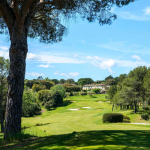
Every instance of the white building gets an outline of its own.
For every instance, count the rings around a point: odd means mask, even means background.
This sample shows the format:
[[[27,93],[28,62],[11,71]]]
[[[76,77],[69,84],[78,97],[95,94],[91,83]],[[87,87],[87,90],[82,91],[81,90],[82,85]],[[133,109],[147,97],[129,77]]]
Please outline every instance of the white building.
[[[88,85],[84,85],[82,89],[83,90],[88,90],[97,89],[101,89],[101,93],[103,90],[105,94],[106,93],[108,88],[111,87],[109,85],[99,84],[86,84]]]

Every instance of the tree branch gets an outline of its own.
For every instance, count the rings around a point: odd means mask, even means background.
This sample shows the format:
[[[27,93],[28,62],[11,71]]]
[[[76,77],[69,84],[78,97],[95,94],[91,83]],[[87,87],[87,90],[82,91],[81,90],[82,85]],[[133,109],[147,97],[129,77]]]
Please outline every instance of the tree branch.
[[[11,8],[7,2],[7,0],[0,0],[0,14],[3,18],[4,19],[6,24],[7,24],[9,30],[11,33],[11,29],[13,25],[15,19],[15,15],[13,9]]]
[[[24,20],[31,5],[34,0],[26,0],[24,1],[23,1],[22,5],[20,11],[21,9],[21,14],[23,18],[23,20]]]
[[[26,17],[25,18],[25,25],[27,30],[28,30],[32,22],[34,15],[35,17],[36,11],[35,12],[37,4],[39,1],[40,0],[33,0],[33,1],[30,6]]]
[[[19,12],[18,0],[12,0],[12,2],[14,10],[16,17],[17,21],[20,22],[22,20]]]

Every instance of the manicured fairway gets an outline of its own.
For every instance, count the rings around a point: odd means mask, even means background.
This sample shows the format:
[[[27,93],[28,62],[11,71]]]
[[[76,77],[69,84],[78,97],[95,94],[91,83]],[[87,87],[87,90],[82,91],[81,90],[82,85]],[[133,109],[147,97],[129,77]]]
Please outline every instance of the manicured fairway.
[[[145,149],[150,146],[148,142],[150,138],[150,125],[138,125],[126,123],[122,123],[102,124],[102,118],[103,114],[107,112],[111,112],[111,105],[105,98],[105,94],[95,95],[95,98],[91,98],[90,96],[80,96],[72,97],[68,98],[65,102],[64,106],[54,109],[56,110],[46,111],[41,115],[33,117],[27,118],[22,118],[22,127],[30,127],[23,130],[23,133],[32,136],[34,135],[38,139],[30,141],[24,142],[21,144],[15,143],[8,144],[4,144],[0,149],[5,147],[7,149],[18,147],[17,149],[34,149],[67,149],[112,149]],[[141,119],[139,114],[133,114],[131,110],[120,111],[119,109],[114,112],[120,112],[127,115],[131,118],[131,122],[137,122],[150,123]],[[75,138],[74,130],[79,136],[79,138]],[[0,138],[2,138],[2,134],[0,134]],[[68,110],[72,108],[74,110]]]

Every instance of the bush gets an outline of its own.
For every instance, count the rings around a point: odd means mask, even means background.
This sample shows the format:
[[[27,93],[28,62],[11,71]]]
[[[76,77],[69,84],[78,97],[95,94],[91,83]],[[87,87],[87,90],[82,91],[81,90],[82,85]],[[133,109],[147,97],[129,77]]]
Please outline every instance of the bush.
[[[50,90],[42,90],[38,92],[37,99],[41,102],[47,101],[45,102],[49,101],[50,97],[49,99],[50,95]]]
[[[97,94],[100,93],[100,89],[92,89],[93,92]]]
[[[143,107],[143,110],[149,110],[149,108],[150,107],[147,106]]]
[[[103,116],[103,123],[107,122],[112,123],[123,122],[123,114],[119,113],[105,113]]]
[[[63,104],[63,98],[59,92],[57,91],[54,93],[50,93],[49,97],[49,101],[45,101],[45,105],[44,105],[47,110],[51,109],[50,108],[59,106]]]
[[[141,118],[145,120],[149,120],[149,116],[146,112],[145,114],[143,114],[142,113]]]
[[[79,93],[77,92],[73,92],[74,97],[75,96],[79,96]]]
[[[53,101],[49,101],[45,103],[44,107],[48,110],[50,110],[50,107],[51,109],[54,105]]]
[[[72,86],[74,85],[65,84],[63,85],[66,91],[67,92],[71,92],[71,91],[75,92],[79,92],[81,89],[81,87],[76,85]]]
[[[58,91],[54,92],[56,93],[52,93],[51,97],[52,95],[52,99],[54,106],[55,107],[59,106],[63,104],[63,98],[60,92]]]
[[[69,96],[74,96],[72,91],[71,91]]]
[[[37,92],[33,93],[30,89],[29,91],[25,91],[23,94],[23,101],[28,101],[33,103],[37,101]]]
[[[123,122],[126,123],[131,123],[131,121],[127,119],[123,119]]]
[[[42,80],[37,80],[33,79],[35,80],[26,80],[24,84],[29,87],[32,88],[33,84],[44,85],[45,85],[46,89],[50,89],[53,85],[54,87],[54,83],[50,81]]]
[[[69,91],[68,93],[67,91],[65,94],[65,97],[69,97],[70,95]]]
[[[123,115],[123,119],[125,119],[130,120],[130,119],[127,115]]]
[[[92,91],[87,91],[87,95],[90,95],[91,98],[93,95],[94,94],[96,94]]]
[[[130,119],[127,115],[123,115],[123,122],[128,123],[130,123]]]
[[[46,89],[46,86],[45,85],[33,84],[32,89],[34,91],[38,92],[38,91]]]
[[[39,104],[40,103],[32,103],[28,101],[23,101],[22,108],[22,117],[33,117],[35,115],[40,115],[41,113],[41,108]]]
[[[87,95],[87,93],[83,91],[82,92],[81,90],[80,95],[84,96],[82,95]]]
[[[65,88],[61,85],[54,85],[56,86],[52,87],[50,91],[52,92],[50,93],[55,93],[57,91],[61,94],[62,98],[65,98],[65,92],[66,92]]]

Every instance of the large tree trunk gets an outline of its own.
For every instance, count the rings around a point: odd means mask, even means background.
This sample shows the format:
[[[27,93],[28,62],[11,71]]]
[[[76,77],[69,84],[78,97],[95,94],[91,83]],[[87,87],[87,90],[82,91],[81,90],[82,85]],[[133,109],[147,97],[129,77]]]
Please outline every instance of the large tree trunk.
[[[127,105],[127,111],[129,109],[129,105]]]
[[[2,106],[0,110],[1,112],[0,111],[1,117],[1,133],[4,133],[4,118]]]
[[[134,102],[134,113],[138,112],[137,111],[137,104],[138,103]]]
[[[10,68],[9,75],[7,79],[8,81],[8,91],[6,107],[5,122],[5,127],[4,138],[10,137],[9,136],[9,135],[13,135],[19,132],[21,132],[21,126],[22,106],[22,101],[24,86],[24,80],[25,74],[26,62],[25,62],[28,49],[27,42],[27,35],[25,31],[26,30],[20,30],[16,27],[14,27],[13,32],[10,37],[11,41],[11,45],[9,50],[10,64]]]

